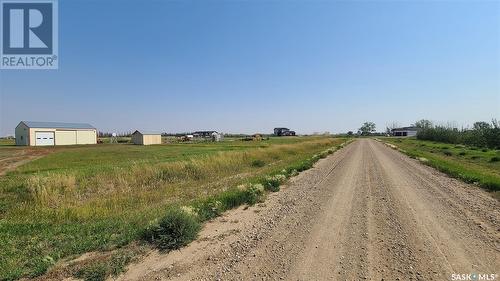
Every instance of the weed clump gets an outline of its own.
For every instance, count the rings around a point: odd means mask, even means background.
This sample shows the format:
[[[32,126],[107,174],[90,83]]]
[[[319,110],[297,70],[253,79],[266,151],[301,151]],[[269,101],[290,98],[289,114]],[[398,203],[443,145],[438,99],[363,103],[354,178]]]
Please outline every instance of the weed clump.
[[[253,205],[264,200],[265,193],[265,189],[263,185],[261,184],[252,184],[246,191],[247,199],[247,203],[251,205]]]
[[[263,185],[267,191],[268,190],[274,192],[276,192],[280,190],[280,185],[286,180],[286,176],[281,174],[278,174],[273,176],[267,177],[263,180]]]
[[[216,208],[219,213],[216,215],[220,215],[223,212],[227,210],[232,209],[244,204],[248,203],[254,199],[250,198],[254,196],[254,194],[248,192],[248,190],[242,191],[235,189],[231,189],[223,193],[216,198]]]
[[[288,171],[288,175],[291,177],[297,176],[299,173],[296,169],[292,169]]]
[[[216,217],[220,215],[224,210],[222,202],[214,198],[211,198],[195,203],[194,208],[196,213],[201,221],[204,221],[209,220]],[[228,201],[229,196],[226,195],[226,201]]]
[[[266,163],[262,160],[258,159],[254,160],[253,160],[251,164],[252,167],[264,167]]]
[[[307,161],[307,160],[299,164],[296,168],[297,171],[301,172],[309,169],[312,168],[313,164],[311,161]]]
[[[219,216],[225,211],[235,208],[244,204],[252,205],[259,202],[263,201],[265,197],[265,189],[262,184],[256,183],[258,184],[245,184],[241,185],[236,188],[232,188],[214,197],[207,198],[194,203],[192,210],[195,215],[201,222],[209,220]]]
[[[97,263],[92,265],[81,269],[75,273],[75,277],[82,279],[86,281],[103,281],[105,280],[107,276],[107,272],[105,264],[99,263]]]
[[[500,157],[495,156],[496,157],[492,157],[490,160],[490,162],[499,162],[500,161]]]
[[[311,161],[314,162],[318,161],[321,157],[320,154],[316,154],[311,157]]]
[[[417,159],[421,162],[422,162],[426,163],[430,161],[426,158],[424,157],[418,157]]]
[[[125,272],[125,268],[128,263],[133,259],[133,253],[125,250],[126,251],[119,251],[108,258],[100,259],[84,265],[84,266],[79,268],[73,275],[74,277],[88,281],[103,281],[109,276],[117,276],[121,273]]]
[[[160,219],[158,223],[151,226],[146,229],[142,237],[147,241],[153,244],[158,248],[162,250],[174,250],[186,245],[195,239],[201,227],[199,220],[191,214],[179,208],[173,208],[168,210],[164,217]]]

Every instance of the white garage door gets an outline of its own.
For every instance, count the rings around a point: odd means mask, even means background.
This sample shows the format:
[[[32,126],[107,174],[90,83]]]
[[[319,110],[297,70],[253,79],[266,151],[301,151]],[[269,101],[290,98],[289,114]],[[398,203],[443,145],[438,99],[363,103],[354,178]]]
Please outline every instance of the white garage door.
[[[36,142],[36,146],[40,146],[53,145],[55,144],[54,139],[54,132],[35,132]]]

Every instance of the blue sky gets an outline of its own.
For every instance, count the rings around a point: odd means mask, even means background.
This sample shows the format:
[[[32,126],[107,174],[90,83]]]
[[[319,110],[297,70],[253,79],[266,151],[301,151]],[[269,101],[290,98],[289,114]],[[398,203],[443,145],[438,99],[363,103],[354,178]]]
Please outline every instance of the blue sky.
[[[76,122],[89,122],[103,131],[118,132],[133,130],[137,128],[175,132],[209,129],[237,133],[271,132],[273,127],[287,126],[301,133],[354,131],[365,121],[374,121],[380,131],[393,121],[405,126],[421,118],[466,125],[479,120],[500,119],[500,1],[177,1],[91,1],[59,0],[59,69],[55,71],[29,71],[1,70],[0,75],[0,135],[11,134],[20,120]]]

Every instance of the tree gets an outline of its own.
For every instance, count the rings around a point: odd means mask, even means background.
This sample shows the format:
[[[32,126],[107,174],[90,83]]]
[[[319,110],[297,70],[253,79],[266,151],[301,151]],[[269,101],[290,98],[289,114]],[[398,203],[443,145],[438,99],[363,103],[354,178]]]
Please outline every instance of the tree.
[[[394,129],[400,127],[400,126],[397,122],[394,122],[390,123],[390,124],[386,126],[386,132],[387,134],[391,134],[392,133],[392,129]]]
[[[348,136],[352,136],[353,134],[353,132],[352,131],[348,131],[347,134]]]
[[[483,121],[478,121],[480,122],[475,122],[473,125],[473,129],[478,131],[488,129],[492,128],[490,127],[492,126],[488,123]]]
[[[375,123],[371,122],[365,122],[361,127],[359,130],[360,131],[362,135],[369,135],[374,132],[376,127]]]
[[[433,125],[431,121],[425,119],[421,119],[423,120],[416,121],[414,125],[415,127],[425,129],[431,128]]]

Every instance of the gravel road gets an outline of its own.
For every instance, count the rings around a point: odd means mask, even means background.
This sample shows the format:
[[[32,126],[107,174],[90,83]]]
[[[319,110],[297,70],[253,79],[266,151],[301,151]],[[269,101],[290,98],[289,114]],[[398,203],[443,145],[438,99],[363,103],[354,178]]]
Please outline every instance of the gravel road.
[[[319,162],[311,169],[292,179],[280,192],[270,195],[264,204],[232,211],[206,225],[198,240],[184,249],[166,254],[152,252],[137,263],[130,265],[127,273],[117,279],[122,280],[418,280],[450,280],[453,274],[500,274],[500,203],[475,186],[452,179],[374,140],[360,139]]]

